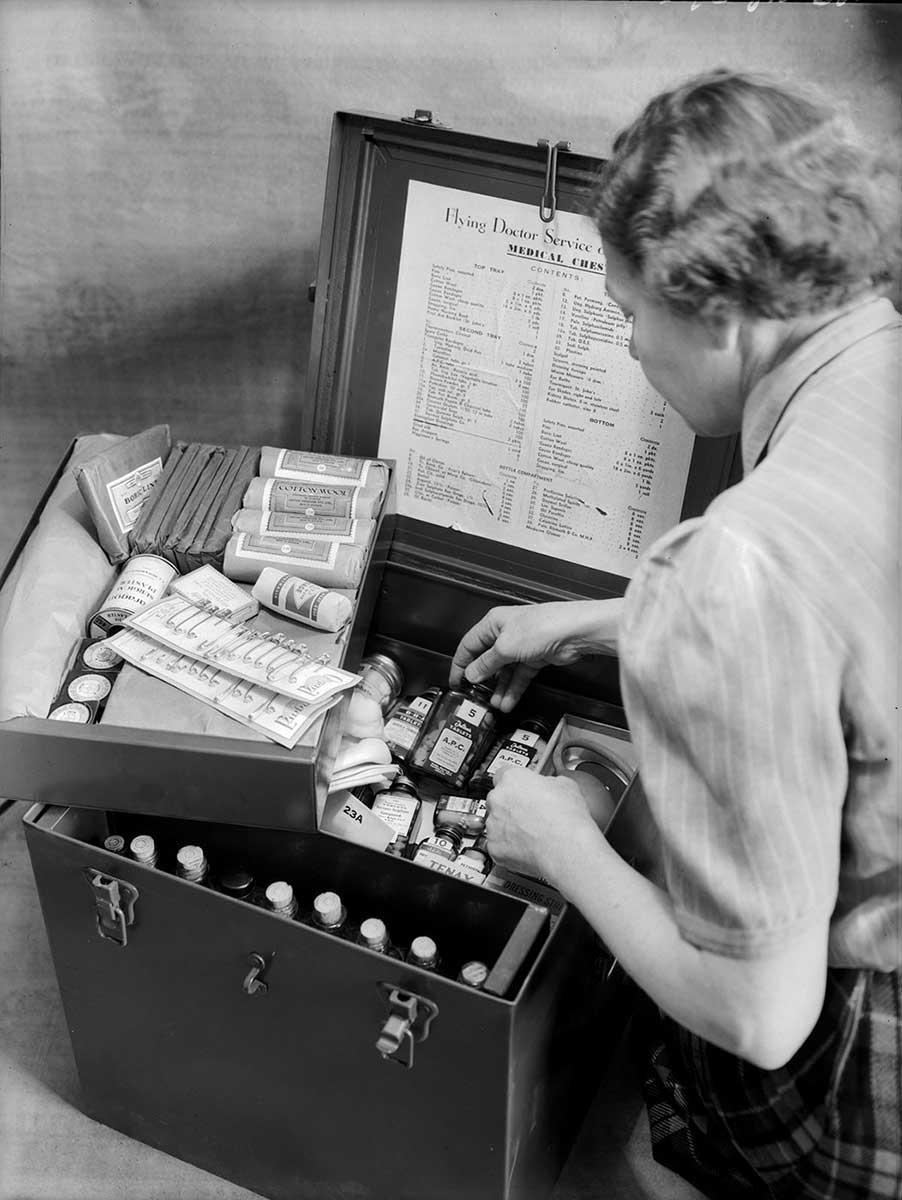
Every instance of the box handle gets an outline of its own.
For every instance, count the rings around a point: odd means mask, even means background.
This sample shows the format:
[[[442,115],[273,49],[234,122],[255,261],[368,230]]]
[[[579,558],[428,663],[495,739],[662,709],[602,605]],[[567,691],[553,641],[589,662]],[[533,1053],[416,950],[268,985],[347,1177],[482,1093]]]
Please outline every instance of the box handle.
[[[263,995],[268,991],[268,983],[261,978],[269,965],[264,957],[258,953],[252,952],[249,957],[250,968],[245,976],[242,986],[246,994],[250,996]]]
[[[399,989],[391,984],[380,981],[378,986],[390,1008],[390,1014],[384,1023],[375,1047],[383,1058],[409,1069],[413,1067],[415,1042],[425,1041],[428,1036],[431,1023],[438,1014],[438,1006],[427,998]]]
[[[127,928],[134,924],[134,907],[139,895],[137,888],[131,884],[113,877],[94,868],[84,868],[83,873],[94,895],[96,927],[99,936],[121,947],[125,947],[128,941]]]

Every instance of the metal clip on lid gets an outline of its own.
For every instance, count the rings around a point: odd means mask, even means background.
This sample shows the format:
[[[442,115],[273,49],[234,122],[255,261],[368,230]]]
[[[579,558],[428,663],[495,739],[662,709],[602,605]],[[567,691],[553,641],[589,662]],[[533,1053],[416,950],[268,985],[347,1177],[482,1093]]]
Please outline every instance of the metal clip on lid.
[[[552,145],[548,139],[540,139],[537,143],[538,147],[547,151],[544,188],[539,210],[540,219],[547,224],[554,220],[556,212],[556,177],[558,152],[562,150],[566,151],[570,149],[570,141],[558,141]]]
[[[124,948],[127,944],[127,936],[126,929],[134,923],[134,907],[139,895],[137,888],[127,882],[116,879],[93,868],[84,868],[84,874],[94,894],[97,933],[103,938],[111,941]]]

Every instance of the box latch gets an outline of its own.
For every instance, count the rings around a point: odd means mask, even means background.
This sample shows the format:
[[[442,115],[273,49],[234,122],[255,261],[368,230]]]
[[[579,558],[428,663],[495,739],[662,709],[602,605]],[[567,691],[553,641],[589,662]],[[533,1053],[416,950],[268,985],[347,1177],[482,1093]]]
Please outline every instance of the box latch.
[[[131,884],[113,877],[94,868],[85,868],[84,874],[94,895],[96,923],[98,934],[103,938],[112,941],[122,947],[127,945],[127,930],[134,922],[134,907],[139,895],[137,888]]]
[[[382,982],[378,986],[390,1008],[390,1014],[384,1024],[375,1046],[382,1057],[407,1068],[412,1068],[414,1059],[414,1044],[425,1040],[428,1036],[431,1023],[438,1014],[438,1006],[429,999],[397,988],[390,984]]]

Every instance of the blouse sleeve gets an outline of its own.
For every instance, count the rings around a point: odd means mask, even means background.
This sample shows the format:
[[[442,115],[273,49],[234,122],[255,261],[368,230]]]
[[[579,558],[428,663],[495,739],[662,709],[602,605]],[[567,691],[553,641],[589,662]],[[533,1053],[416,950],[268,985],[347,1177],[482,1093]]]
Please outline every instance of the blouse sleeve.
[[[661,836],[665,878],[683,938],[699,947],[735,957],[754,957],[776,947],[810,923],[828,920],[837,895],[841,816],[848,775],[840,707],[842,652],[834,636],[758,546],[708,517],[686,522],[657,542],[630,584],[620,648],[622,690],[649,804]]]

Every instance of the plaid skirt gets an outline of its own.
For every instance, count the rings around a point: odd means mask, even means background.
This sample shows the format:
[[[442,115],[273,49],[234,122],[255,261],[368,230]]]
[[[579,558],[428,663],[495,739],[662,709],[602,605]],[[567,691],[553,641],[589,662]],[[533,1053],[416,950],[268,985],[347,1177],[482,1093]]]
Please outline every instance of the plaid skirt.
[[[667,1018],[643,995],[634,1012],[634,1047],[641,1057],[654,1158],[714,1200],[902,1200],[902,974],[830,969],[823,1011],[807,1041],[784,1067],[770,1071],[760,1069],[691,1034]]]

